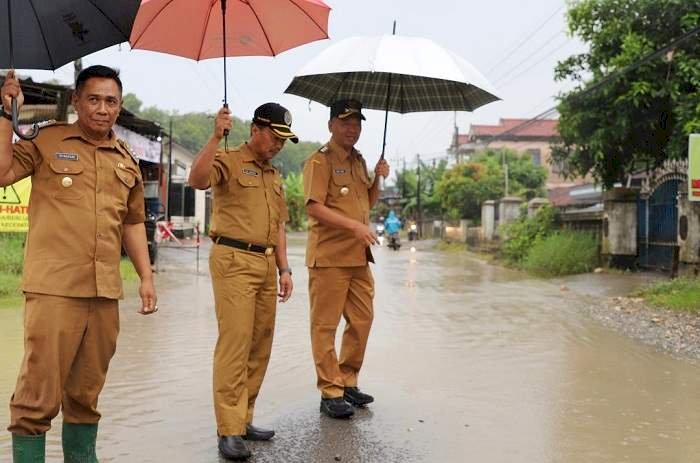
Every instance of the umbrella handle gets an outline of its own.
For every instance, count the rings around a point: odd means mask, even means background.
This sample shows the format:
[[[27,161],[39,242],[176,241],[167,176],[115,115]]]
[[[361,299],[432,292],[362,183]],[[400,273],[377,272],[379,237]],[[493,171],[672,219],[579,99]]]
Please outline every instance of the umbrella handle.
[[[32,140],[38,136],[39,130],[38,124],[34,123],[32,129],[28,132],[26,134],[21,132],[19,125],[18,114],[17,101],[13,96],[11,104],[12,123],[14,132],[16,133],[18,137],[24,140]]]

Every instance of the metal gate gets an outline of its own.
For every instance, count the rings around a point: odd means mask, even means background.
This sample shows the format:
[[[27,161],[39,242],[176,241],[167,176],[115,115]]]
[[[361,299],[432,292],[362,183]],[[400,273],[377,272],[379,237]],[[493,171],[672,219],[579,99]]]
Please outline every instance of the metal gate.
[[[638,232],[639,266],[645,268],[666,271],[673,271],[674,257],[677,253],[678,201],[678,193],[681,180],[677,179],[670,179],[658,185],[648,197],[640,197],[638,204]]]

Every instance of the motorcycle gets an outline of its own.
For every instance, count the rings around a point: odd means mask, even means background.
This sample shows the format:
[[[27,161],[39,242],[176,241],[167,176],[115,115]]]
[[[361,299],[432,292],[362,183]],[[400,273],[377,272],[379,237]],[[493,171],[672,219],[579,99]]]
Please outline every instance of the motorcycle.
[[[385,238],[385,228],[383,224],[377,224],[375,228],[376,233],[379,243],[380,247],[384,244]]]
[[[391,234],[390,234],[388,238],[388,247],[394,250],[394,251],[398,251],[399,250],[401,246],[399,234],[400,233],[396,232]]]
[[[408,237],[409,241],[413,241],[417,239],[417,225],[415,224],[411,224],[408,233]]]

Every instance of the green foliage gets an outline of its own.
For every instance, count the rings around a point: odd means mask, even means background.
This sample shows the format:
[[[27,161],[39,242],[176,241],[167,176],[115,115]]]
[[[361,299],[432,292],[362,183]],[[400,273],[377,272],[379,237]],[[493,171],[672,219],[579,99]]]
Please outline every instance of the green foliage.
[[[700,280],[689,278],[679,278],[673,280],[656,283],[644,288],[636,293],[635,295],[643,297],[654,305],[671,309],[688,311],[694,313],[700,313]]]
[[[120,273],[122,280],[126,282],[131,281],[139,281],[139,276],[130,259],[126,258],[122,258],[120,261]]]
[[[435,189],[436,193],[435,197],[440,200],[440,205],[447,218],[454,220],[466,218],[476,220],[480,219],[481,205],[486,200],[497,199],[504,196],[505,190],[503,167],[503,160],[507,161],[509,174],[509,195],[522,197],[529,199],[542,194],[547,173],[545,169],[532,163],[531,158],[519,155],[514,151],[506,149],[499,150],[487,150],[479,154],[470,162],[459,164],[446,171],[437,184]]]
[[[27,235],[23,233],[0,233],[0,298],[15,297],[20,295],[21,277],[23,267],[24,249],[24,243]]]
[[[181,114],[175,111],[169,112],[154,106],[142,108],[142,103],[134,94],[128,93],[124,97],[124,107],[142,118],[157,122],[168,132],[172,118],[173,140],[180,144],[192,152],[197,153],[207,142],[212,134],[214,123],[213,114],[198,112],[192,112]],[[283,149],[274,159],[274,164],[281,170],[283,177],[290,172],[300,172],[304,160],[314,151],[320,147],[321,143],[300,141],[297,145],[290,142],[286,143]],[[240,119],[233,116],[233,127],[228,137],[228,146],[235,146],[247,140],[250,134],[250,121]]]
[[[317,142],[307,142],[301,141],[297,144],[287,142],[281,152],[274,158],[273,163],[276,167],[280,169],[282,175],[286,176],[290,173],[301,173],[303,169],[303,165],[306,159],[315,151],[319,149],[322,144]]]
[[[533,217],[529,218],[525,216],[510,224],[502,227],[502,231],[507,238],[502,247],[501,252],[504,258],[511,263],[515,264],[519,264],[524,261],[534,244],[539,240],[544,238],[552,232],[555,214],[554,209],[550,206],[542,206]]]
[[[540,276],[556,276],[589,272],[595,267],[598,261],[598,242],[594,235],[584,232],[565,231],[552,234],[548,236],[536,239],[532,247],[527,253],[522,265],[525,270]]]
[[[297,231],[306,229],[306,217],[303,186],[303,177],[300,173],[290,172],[284,180],[285,195],[289,212],[289,221],[287,225],[290,230]]]
[[[627,174],[641,167],[655,167],[668,158],[683,158],[687,156],[687,135],[700,130],[700,43],[697,34],[682,42],[669,54],[651,60],[612,79],[586,94],[580,92],[592,87],[614,72],[632,65],[645,56],[700,25],[700,0],[581,0],[573,3],[568,13],[569,32],[588,44],[588,51],[568,58],[558,64],[555,75],[558,80],[572,80],[578,84],[573,90],[561,95],[558,110],[560,116],[558,128],[563,141],[553,147],[552,160],[562,167],[564,174],[571,176],[591,174],[607,187],[625,179]]]
[[[0,274],[21,275],[23,266],[24,250],[24,243],[26,239],[26,234],[22,233],[0,233]]]
[[[437,217],[441,216],[441,202],[437,186],[440,181],[447,170],[447,165],[446,161],[442,160],[435,165],[427,165],[421,161],[420,166],[420,188],[421,192],[420,197],[423,217]],[[395,212],[402,217],[417,217],[418,195],[418,169],[408,170],[402,170],[396,169],[397,182],[396,187],[402,198],[403,209]]]

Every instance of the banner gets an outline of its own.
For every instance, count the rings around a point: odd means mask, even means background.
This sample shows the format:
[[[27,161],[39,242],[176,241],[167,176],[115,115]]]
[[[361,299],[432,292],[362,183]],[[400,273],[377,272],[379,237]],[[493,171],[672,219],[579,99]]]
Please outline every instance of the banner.
[[[688,178],[689,182],[688,195],[690,201],[700,201],[700,134],[692,134],[689,136],[688,165]]]
[[[0,232],[28,232],[28,206],[31,189],[31,178],[28,177],[12,185],[5,187],[0,187]]]
[[[139,159],[153,163],[160,163],[161,146],[160,142],[151,140],[146,137],[136,133],[130,130],[115,124],[113,129],[117,137],[122,139],[127,142]]]

